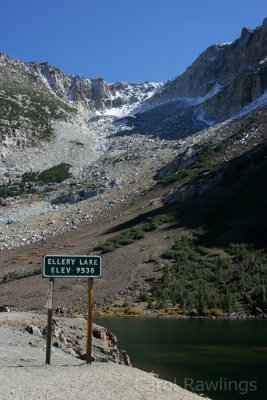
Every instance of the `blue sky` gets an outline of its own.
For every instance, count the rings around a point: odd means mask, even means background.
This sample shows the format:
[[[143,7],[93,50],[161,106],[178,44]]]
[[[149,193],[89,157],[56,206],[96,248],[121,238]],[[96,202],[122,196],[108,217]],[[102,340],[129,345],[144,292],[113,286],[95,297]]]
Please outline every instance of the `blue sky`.
[[[254,28],[262,23],[267,14],[267,0],[115,0],[1,0],[0,51],[22,60],[47,61],[68,73],[81,75],[87,77],[102,77],[110,82],[121,81],[160,81],[171,78],[182,73],[206,47],[212,44],[232,41],[238,37],[243,26]]]

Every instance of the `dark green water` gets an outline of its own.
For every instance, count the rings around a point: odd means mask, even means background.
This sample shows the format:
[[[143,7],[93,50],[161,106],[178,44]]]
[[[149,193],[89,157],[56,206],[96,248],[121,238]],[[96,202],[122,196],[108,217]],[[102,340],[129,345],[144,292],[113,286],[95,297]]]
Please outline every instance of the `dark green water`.
[[[215,400],[228,399],[261,400],[267,398],[267,321],[240,321],[193,319],[166,319],[124,318],[98,317],[94,322],[106,327],[118,336],[120,347],[127,351],[134,366],[147,371],[152,371],[158,374],[162,378],[178,384],[191,390],[203,393]]]

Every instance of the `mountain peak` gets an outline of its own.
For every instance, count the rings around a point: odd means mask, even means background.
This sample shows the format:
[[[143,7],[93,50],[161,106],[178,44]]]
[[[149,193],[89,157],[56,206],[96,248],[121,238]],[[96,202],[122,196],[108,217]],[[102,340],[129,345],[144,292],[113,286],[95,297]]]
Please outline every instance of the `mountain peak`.
[[[119,82],[110,84],[101,77],[85,78],[79,75],[69,75],[45,62],[24,62],[17,61],[0,52],[0,59],[7,62],[7,70],[12,65],[13,70],[7,73],[13,85],[17,81],[17,90],[21,87],[23,79],[28,83],[34,81],[42,92],[47,90],[61,102],[81,110],[89,117],[120,119],[129,116],[130,121],[126,128],[127,132],[143,133],[155,135],[177,137],[189,135],[208,126],[234,116],[262,96],[267,88],[267,39],[267,17],[261,26],[253,30],[242,28],[241,37],[229,44],[216,44],[208,47],[182,75],[162,83],[140,83]]]

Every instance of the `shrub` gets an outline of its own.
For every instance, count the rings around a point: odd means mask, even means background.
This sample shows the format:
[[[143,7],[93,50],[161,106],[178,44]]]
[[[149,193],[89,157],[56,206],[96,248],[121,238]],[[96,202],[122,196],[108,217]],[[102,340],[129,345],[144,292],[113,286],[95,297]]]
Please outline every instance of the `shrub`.
[[[107,243],[103,245],[96,248],[96,250],[101,250],[102,254],[105,254],[113,251],[117,248],[114,243],[107,242]]]
[[[154,230],[160,225],[174,220],[177,216],[179,212],[169,212],[169,213],[158,215],[154,217],[150,217],[145,220],[145,224],[139,228],[133,228],[123,231],[117,235],[107,241],[103,244],[96,247],[94,250],[100,251],[104,254],[105,253],[111,252],[120,247],[126,245],[134,243],[136,241],[141,239],[145,237],[146,233]]]
[[[223,308],[228,312],[234,312],[239,310],[239,302],[238,304],[237,294],[231,291],[229,290],[231,289],[227,289],[223,299]]]
[[[163,185],[167,185],[174,182],[181,180],[189,175],[189,171],[187,169],[183,169],[183,170],[178,171],[174,173],[159,181],[158,180],[158,184]]]
[[[248,245],[244,243],[238,244],[230,244],[227,251],[235,257],[233,258],[228,258],[215,254],[210,255],[208,249],[199,246],[199,237],[183,236],[171,248],[162,255],[163,258],[170,260],[170,263],[164,270],[162,278],[152,286],[151,291],[153,298],[157,300],[157,308],[161,302],[172,301],[173,304],[179,304],[180,308],[188,312],[193,309],[197,309],[199,313],[203,314],[219,316],[224,312],[234,312],[239,310],[241,306],[250,309],[257,306],[265,309],[267,305],[267,255],[263,253],[251,255]]]
[[[144,226],[144,228],[143,228],[145,232],[149,232],[154,230],[158,227],[158,223],[154,221],[150,221],[152,222],[147,222]]]
[[[9,272],[5,275],[3,277],[1,281],[1,284],[5,284],[13,281],[25,278],[36,275],[40,274],[40,270],[41,269],[37,268],[31,271],[15,271]]]
[[[144,309],[141,307],[132,307],[128,309],[127,312],[128,314],[133,315],[137,315],[135,316],[142,315],[144,314]]]
[[[146,263],[157,263],[157,261],[151,254],[149,257],[145,262]]]
[[[154,307],[153,303],[151,299],[148,300],[147,309],[152,310]]]
[[[114,314],[113,310],[109,309],[105,309],[104,311],[104,315],[107,316],[112,316]]]
[[[30,192],[31,192],[29,187],[28,189],[24,184],[25,183],[14,183],[12,184],[0,185],[0,197],[4,198],[5,199],[9,197],[19,196]]]
[[[22,176],[22,181],[25,182],[35,182],[39,179],[38,178],[39,173],[37,172],[25,172]]]
[[[60,164],[43,171],[42,172],[38,174],[38,181],[40,181],[46,183],[54,182],[59,183],[71,177],[72,176],[69,170],[71,166],[70,164],[66,163],[62,163]]]
[[[207,316],[211,314],[211,309],[209,309],[205,307],[200,310],[200,315],[205,316]]]
[[[223,315],[223,310],[219,308],[213,308],[215,309],[211,309],[211,315],[216,316],[218,317]]]
[[[197,164],[205,164],[212,158],[214,154],[214,150],[212,146],[210,145],[206,146],[203,146],[197,153]]]
[[[22,175],[22,181],[25,182],[32,182],[55,183],[59,183],[71,177],[72,175],[69,170],[70,170],[71,165],[67,163],[62,163],[41,172],[27,172]]]
[[[226,250],[232,255],[233,255],[236,260],[241,261],[245,260],[249,253],[248,252],[248,245],[244,243],[230,243],[227,249]]]
[[[111,252],[120,247],[126,245],[133,243],[138,240],[142,239],[145,235],[145,232],[140,228],[136,229],[132,229],[126,230],[117,235],[106,242],[102,245],[95,247],[95,250],[101,251],[103,255],[105,253]]]
[[[149,300],[149,296],[148,292],[144,291],[142,291],[139,296],[139,300],[143,302],[143,301],[147,301]]]
[[[168,259],[171,260],[175,259],[177,253],[173,250],[168,250],[165,252],[160,256],[164,259]]]
[[[158,300],[157,300],[155,308],[158,309],[165,309],[166,307],[166,302],[162,299]]]

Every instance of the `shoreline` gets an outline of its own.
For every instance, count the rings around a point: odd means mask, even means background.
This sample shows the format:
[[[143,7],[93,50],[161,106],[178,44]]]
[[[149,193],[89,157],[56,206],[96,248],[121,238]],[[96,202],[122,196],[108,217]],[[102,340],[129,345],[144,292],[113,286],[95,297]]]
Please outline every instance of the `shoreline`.
[[[236,313],[226,313],[218,316],[210,314],[208,315],[200,315],[196,314],[192,315],[188,314],[172,313],[165,312],[162,310],[158,310],[158,312],[145,312],[146,310],[142,313],[132,313],[122,312],[115,309],[99,310],[95,311],[93,315],[94,317],[115,318],[113,317],[120,318],[126,317],[129,318],[147,318],[184,319],[197,319],[220,320],[267,320],[267,315],[263,312],[258,314],[240,313],[242,312]]]
[[[88,392],[95,400],[110,399],[115,398],[119,400],[154,400],[155,396],[159,400],[198,400],[202,397],[175,384],[160,378],[153,373],[146,372],[138,368],[124,365],[110,361],[106,362],[96,361],[88,365],[82,360],[55,348],[52,354],[51,365],[45,365],[45,340],[37,334],[30,333],[24,329],[32,319],[35,324],[39,322],[39,316],[33,313],[11,313],[0,313],[0,350],[1,354],[0,367],[1,380],[0,387],[0,400],[22,400],[32,398],[39,400],[48,400],[55,397],[59,399],[74,398],[78,400],[83,400],[88,397]],[[77,321],[77,317],[75,321],[71,321],[71,330]]]

